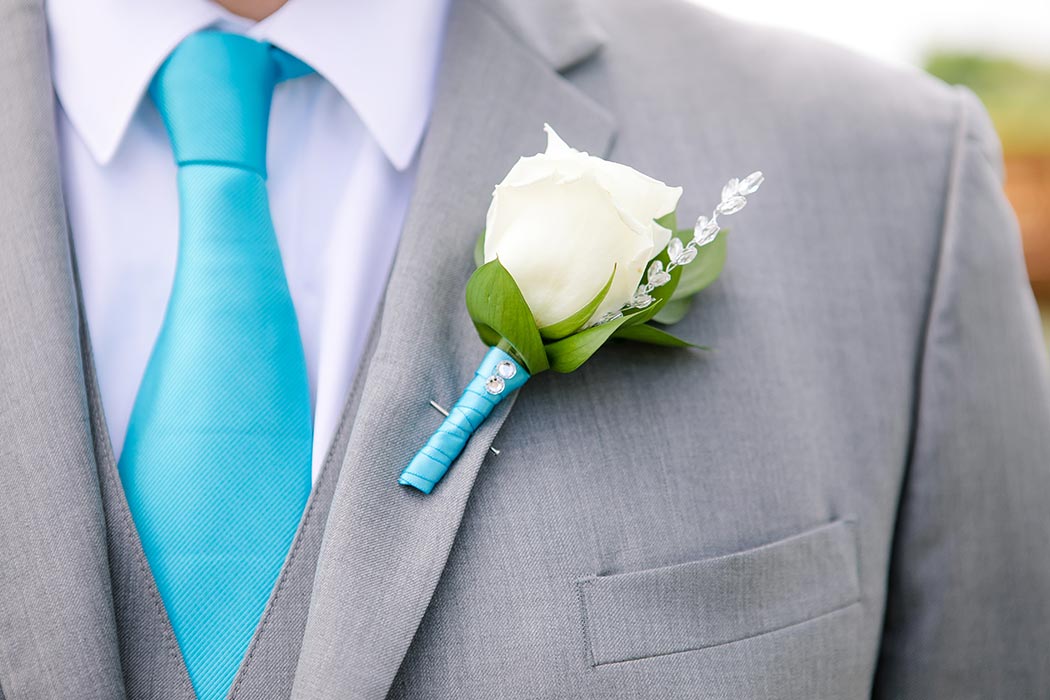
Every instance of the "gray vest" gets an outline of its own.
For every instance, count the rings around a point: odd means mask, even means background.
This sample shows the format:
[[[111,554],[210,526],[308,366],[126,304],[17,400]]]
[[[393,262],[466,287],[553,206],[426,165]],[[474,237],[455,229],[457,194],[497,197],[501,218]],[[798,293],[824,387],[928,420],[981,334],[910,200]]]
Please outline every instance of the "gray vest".
[[[186,668],[130,514],[107,431],[88,338],[83,338],[87,394],[107,531],[107,542],[122,669],[128,697],[132,700],[194,700],[194,694]],[[289,554],[229,694],[230,700],[286,700],[290,695],[305,627],[317,560],[327,516],[347,444],[358,391],[356,382],[342,414],[340,425],[305,510]]]

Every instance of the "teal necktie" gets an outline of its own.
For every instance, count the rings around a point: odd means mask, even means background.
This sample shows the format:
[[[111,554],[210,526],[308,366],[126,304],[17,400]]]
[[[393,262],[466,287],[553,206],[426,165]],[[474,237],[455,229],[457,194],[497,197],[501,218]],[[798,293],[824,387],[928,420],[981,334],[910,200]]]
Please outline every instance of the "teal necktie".
[[[303,348],[269,210],[266,186],[266,137],[272,92],[277,81],[309,73],[310,68],[275,47],[236,35],[206,30],[184,39],[157,72],[149,91],[166,125],[178,167],[180,234],[175,278],[164,321],[137,394],[119,467],[131,513],[199,700],[224,699],[257,626],[287,554],[311,488],[312,417]]]

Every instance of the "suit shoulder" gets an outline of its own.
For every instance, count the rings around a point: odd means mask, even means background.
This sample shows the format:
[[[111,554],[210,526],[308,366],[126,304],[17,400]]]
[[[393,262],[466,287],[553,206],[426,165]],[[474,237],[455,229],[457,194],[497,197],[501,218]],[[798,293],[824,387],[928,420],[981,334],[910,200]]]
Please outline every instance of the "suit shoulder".
[[[617,153],[633,166],[686,188],[680,218],[684,220],[708,211],[704,193],[718,192],[727,177],[762,169],[768,178],[759,205],[749,210],[748,231],[761,232],[736,245],[756,258],[793,259],[796,250],[821,252],[819,256],[803,255],[792,269],[804,270],[827,289],[842,288],[841,298],[872,299],[914,310],[918,320],[929,299],[931,273],[937,262],[961,146],[977,144],[994,166],[999,145],[985,113],[973,96],[916,70],[889,66],[826,42],[786,31],[731,20],[681,0],[593,0],[593,12],[608,36],[602,52],[574,78],[614,115],[618,125]],[[857,279],[867,279],[872,269],[880,269],[880,281],[859,294],[852,287]],[[779,234],[786,228],[792,232],[788,243]],[[896,251],[888,262],[886,250]]]
[[[730,19],[683,0],[602,0],[591,5],[607,33],[606,61],[619,85],[628,90],[635,87],[640,95],[654,88],[674,102],[718,122],[722,114],[739,124],[743,113],[751,113],[754,121],[761,121],[760,115],[777,115],[775,128],[787,137],[793,129],[821,129],[827,138],[853,143],[861,132],[872,146],[888,146],[881,141],[928,137],[947,146],[960,115],[959,92],[917,69],[887,65],[830,43],[789,31]]]

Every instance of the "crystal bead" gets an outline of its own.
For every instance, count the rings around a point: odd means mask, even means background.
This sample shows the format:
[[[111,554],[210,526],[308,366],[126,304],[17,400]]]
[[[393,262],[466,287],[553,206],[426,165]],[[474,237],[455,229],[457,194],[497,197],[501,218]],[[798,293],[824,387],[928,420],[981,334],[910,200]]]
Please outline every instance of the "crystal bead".
[[[697,246],[701,247],[710,243],[716,238],[720,229],[718,223],[710,220],[704,216],[700,216],[694,229],[694,240]]]
[[[691,246],[684,249],[675,262],[681,266],[687,265],[693,261],[697,256],[698,250],[694,247]]]
[[[635,308],[640,309],[646,308],[654,302],[654,298],[645,290],[644,286],[640,286],[635,293],[631,301],[630,305]]]
[[[663,270],[663,263],[659,260],[654,260],[650,266],[648,271],[647,278],[648,283],[655,287],[662,286],[670,281],[670,274]]]
[[[691,245],[685,248],[680,239],[672,239],[671,243],[668,247],[668,253],[671,263],[678,266],[685,265],[692,261],[696,256],[696,249]]]
[[[485,384],[485,388],[488,393],[492,395],[500,395],[505,389],[505,382],[503,378],[497,375],[495,375],[487,379]]]
[[[727,216],[738,212],[743,209],[747,201],[744,196],[736,195],[723,201],[718,205],[717,210],[719,214]]]
[[[764,174],[760,171],[756,171],[740,182],[738,190],[741,195],[750,195],[757,191],[764,181]]]
[[[737,178],[731,178],[724,187],[721,194],[723,202],[738,195],[740,183]]]
[[[504,360],[497,365],[496,369],[498,376],[506,380],[513,378],[517,372],[517,368],[512,362]]]

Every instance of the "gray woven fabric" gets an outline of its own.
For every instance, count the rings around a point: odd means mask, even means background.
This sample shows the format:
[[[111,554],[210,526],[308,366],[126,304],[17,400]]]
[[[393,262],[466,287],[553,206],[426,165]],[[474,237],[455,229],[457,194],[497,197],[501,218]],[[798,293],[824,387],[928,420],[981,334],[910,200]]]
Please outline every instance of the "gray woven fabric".
[[[359,373],[353,382],[339,426],[328,453],[320,477],[313,490],[290,553],[246,656],[230,690],[229,700],[284,700],[289,698],[301,650],[318,556],[335,488],[345,456],[348,441],[360,401],[364,373]],[[363,356],[363,364],[367,366],[375,347],[376,334],[373,328]]]
[[[195,697],[183,659],[148,565],[124,495],[108,435],[88,338],[84,339],[86,389],[107,528],[108,550],[124,684],[129,697],[145,700],[191,700]],[[350,394],[339,427],[305,511],[290,552],[257,631],[228,695],[233,700],[280,700],[289,696],[299,654],[319,547],[359,393],[359,381]]]
[[[91,443],[63,201],[54,132],[53,96],[49,76],[45,21],[40,3],[33,0],[0,1],[0,167],[0,686],[7,700],[77,698],[85,700],[112,700],[123,697],[106,547],[105,527]]]
[[[87,331],[82,324],[86,389],[95,456],[106,523],[108,560],[110,568],[117,634],[125,689],[129,698],[176,700],[194,700],[195,695],[173,631],[142,548],[123,490],[107,429]]]
[[[323,537],[291,696],[297,700],[407,698],[940,698],[1045,697],[1050,689],[1050,527],[1050,373],[1022,263],[1016,223],[1002,196],[999,145],[975,98],[915,73],[894,71],[810,40],[734,23],[673,0],[514,3],[497,0],[455,1],[432,120],[421,152],[416,186]],[[0,474],[0,687],[7,698],[120,698],[124,693],[96,465],[91,447],[38,0],[0,0],[0,88],[20,99],[0,103]],[[396,475],[441,419],[426,401],[453,402],[483,353],[461,299],[491,190],[520,155],[542,151],[544,120],[574,146],[611,157],[684,188],[683,223],[711,207],[726,177],[764,169],[768,183],[733,224],[726,273],[701,296],[676,332],[715,349],[708,353],[612,344],[574,375],[541,374],[491,417],[432,496],[397,488]]]

